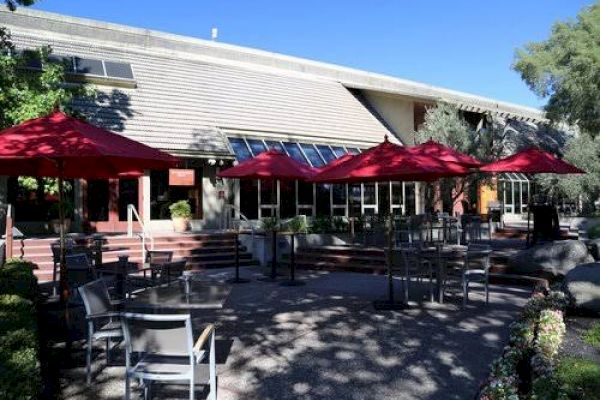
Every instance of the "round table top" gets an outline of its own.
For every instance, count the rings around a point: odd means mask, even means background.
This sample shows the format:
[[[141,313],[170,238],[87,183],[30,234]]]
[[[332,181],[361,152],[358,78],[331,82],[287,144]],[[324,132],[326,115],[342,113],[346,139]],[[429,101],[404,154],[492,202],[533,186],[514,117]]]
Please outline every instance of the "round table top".
[[[139,309],[140,308],[180,310],[203,309],[218,309],[223,308],[225,302],[231,290],[231,286],[219,283],[195,282],[193,280],[190,284],[190,293],[186,293],[185,286],[177,282],[156,287],[149,288],[134,294],[126,303],[126,307]]]

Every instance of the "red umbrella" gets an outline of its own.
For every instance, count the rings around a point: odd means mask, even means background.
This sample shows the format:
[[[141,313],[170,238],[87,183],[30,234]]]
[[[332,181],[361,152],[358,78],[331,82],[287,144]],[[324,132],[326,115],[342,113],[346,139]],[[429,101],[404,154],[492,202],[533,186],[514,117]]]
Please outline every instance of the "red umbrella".
[[[318,173],[321,173],[330,169],[334,168],[343,163],[353,158],[355,156],[354,155],[347,153],[349,154],[345,154],[342,156],[333,160],[324,166],[319,168],[318,169]]]
[[[120,176],[140,176],[144,169],[165,169],[176,165],[178,159],[163,152],[56,111],[48,116],[29,120],[21,124],[6,129],[0,133],[0,175],[24,176],[58,177],[58,187],[61,255],[60,260],[60,276],[61,298],[64,302],[68,296],[68,290],[65,273],[64,228],[63,183],[64,178],[116,178]]]
[[[299,162],[276,150],[270,150],[260,154],[253,158],[246,160],[235,166],[219,172],[218,176],[224,178],[250,179],[271,180],[306,180],[312,178],[317,172],[317,170],[305,164]]]
[[[384,142],[362,153],[356,155],[350,159],[318,174],[313,178],[313,182],[343,183],[377,181],[428,181],[438,179],[442,177],[466,175],[470,172],[466,167],[455,163],[441,161],[433,157],[415,154],[403,147],[389,142],[386,137]]]
[[[268,180],[272,181],[281,180],[307,180],[313,177],[317,172],[317,170],[307,165],[297,161],[289,157],[285,154],[276,150],[269,150],[258,155],[235,166],[219,172],[218,176],[224,178],[251,179]],[[269,280],[276,280],[276,263],[277,257],[276,234],[276,229],[273,229],[271,274]],[[286,283],[290,285],[296,285],[301,284],[293,278],[294,267],[292,262],[291,273],[292,278]],[[275,183],[272,188],[275,192]],[[293,235],[292,237],[292,250],[293,248]]]
[[[492,172],[496,173],[507,172],[518,172],[530,174],[546,173],[565,174],[582,174],[586,172],[548,152],[535,147],[532,147],[505,158],[491,163],[478,169],[483,172]]]
[[[481,167],[479,170],[483,172],[499,173],[506,172],[517,172],[531,174],[549,173],[560,174],[582,174],[586,172],[546,151],[540,149],[536,147],[532,147],[505,158]],[[529,245],[530,219],[531,206],[527,206],[527,242]]]
[[[47,116],[30,120],[0,132],[0,174],[5,175],[34,176],[95,179],[110,178],[121,176],[140,176],[144,169],[163,169],[176,165],[178,159],[168,154],[117,134],[113,133],[57,111]]]
[[[431,140],[416,146],[408,148],[406,149],[414,154],[433,157],[442,161],[456,163],[468,167],[478,167],[482,165],[480,161],[473,157],[455,150],[431,139]]]

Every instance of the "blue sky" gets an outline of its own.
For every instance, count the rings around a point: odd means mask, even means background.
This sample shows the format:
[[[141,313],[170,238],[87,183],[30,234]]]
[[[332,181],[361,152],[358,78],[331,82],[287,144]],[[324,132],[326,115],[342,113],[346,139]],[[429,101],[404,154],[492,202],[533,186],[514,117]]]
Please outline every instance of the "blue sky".
[[[438,0],[420,1],[398,0],[310,0],[296,1],[274,0],[193,0],[172,2],[149,0],[41,0],[34,8],[70,15],[90,18],[209,39],[212,26],[219,28],[219,41],[358,68],[536,107],[543,105],[544,101],[532,94],[517,74],[511,70],[515,49],[527,42],[547,38],[553,23],[558,20],[573,19],[582,7],[592,4],[593,0],[512,0],[494,1],[460,0],[448,1]]]

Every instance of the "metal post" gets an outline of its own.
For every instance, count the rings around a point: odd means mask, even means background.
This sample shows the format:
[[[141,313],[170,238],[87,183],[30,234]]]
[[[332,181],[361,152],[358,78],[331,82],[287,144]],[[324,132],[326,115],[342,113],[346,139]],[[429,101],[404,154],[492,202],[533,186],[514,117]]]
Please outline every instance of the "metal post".
[[[13,257],[13,228],[12,205],[8,203],[7,207],[6,220],[6,239],[5,248],[6,260],[7,260]]]

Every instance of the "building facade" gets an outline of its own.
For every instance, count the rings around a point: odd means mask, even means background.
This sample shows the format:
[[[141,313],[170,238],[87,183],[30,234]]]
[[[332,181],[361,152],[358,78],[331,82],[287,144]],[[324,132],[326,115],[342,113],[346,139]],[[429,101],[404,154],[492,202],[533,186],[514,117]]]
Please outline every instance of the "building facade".
[[[339,66],[210,41],[20,8],[16,13],[0,10],[0,26],[8,27],[18,51],[25,51],[47,45],[51,46],[53,60],[66,64],[70,84],[90,84],[98,93],[94,100],[77,100],[73,106],[93,123],[183,158],[181,171],[147,171],[142,178],[101,181],[72,181],[76,226],[87,231],[125,231],[128,204],[134,204],[151,230],[170,230],[168,205],[183,198],[192,204],[195,228],[222,228],[228,213],[255,219],[276,214],[286,217],[298,214],[344,216],[387,212],[409,214],[423,212],[423,201],[419,183],[412,182],[351,185],[318,185],[302,183],[283,183],[222,181],[215,176],[219,170],[270,148],[282,150],[295,159],[318,167],[346,153],[356,153],[381,142],[386,135],[399,144],[413,144],[415,130],[422,123],[426,107],[441,101],[456,104],[474,123],[485,116],[505,120],[507,127],[524,125],[535,128],[544,122],[543,114],[538,110],[423,84]],[[29,201],[18,197],[18,179],[9,179],[2,189],[8,202],[16,203],[17,223],[34,225],[42,216],[19,212],[19,202]],[[518,203],[513,183],[502,183],[503,198],[507,203],[509,185],[512,212],[521,212],[530,188],[524,189],[519,176]],[[44,65],[31,65],[33,70]]]

